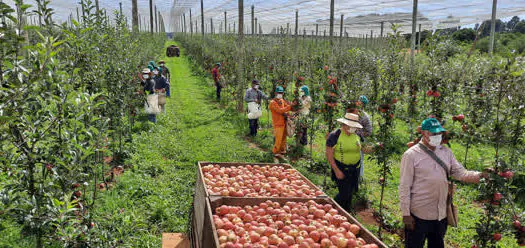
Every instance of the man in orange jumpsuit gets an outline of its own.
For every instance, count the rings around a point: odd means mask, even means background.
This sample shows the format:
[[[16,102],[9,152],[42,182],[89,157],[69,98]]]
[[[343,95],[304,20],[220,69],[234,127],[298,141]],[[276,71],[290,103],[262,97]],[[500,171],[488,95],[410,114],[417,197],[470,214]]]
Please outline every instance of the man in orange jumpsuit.
[[[285,100],[283,99],[284,91],[283,87],[279,86],[276,89],[276,94],[275,98],[271,100],[269,108],[272,113],[272,120],[274,131],[275,143],[272,151],[275,157],[280,157],[281,159],[286,152],[286,127],[285,114],[290,111],[292,106]]]

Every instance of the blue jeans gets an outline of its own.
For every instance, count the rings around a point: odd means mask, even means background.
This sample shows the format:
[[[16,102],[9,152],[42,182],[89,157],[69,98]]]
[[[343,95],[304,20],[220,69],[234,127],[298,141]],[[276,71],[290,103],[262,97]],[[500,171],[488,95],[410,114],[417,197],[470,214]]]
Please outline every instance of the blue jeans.
[[[255,136],[257,135],[258,125],[258,119],[249,119],[250,130],[250,134],[251,136]]]
[[[156,115],[154,114],[148,114],[148,120],[151,122],[156,123],[157,122],[156,119]]]
[[[217,100],[221,101],[219,100],[221,100],[221,93],[222,87],[220,83],[218,82],[216,82],[216,92]]]

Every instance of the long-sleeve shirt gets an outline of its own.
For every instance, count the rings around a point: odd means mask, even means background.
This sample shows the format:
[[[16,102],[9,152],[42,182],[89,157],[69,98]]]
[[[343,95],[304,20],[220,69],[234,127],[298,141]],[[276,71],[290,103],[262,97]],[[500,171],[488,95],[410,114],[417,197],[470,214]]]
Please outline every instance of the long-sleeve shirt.
[[[250,88],[246,90],[246,94],[245,95],[244,100],[249,103],[250,102],[258,102],[262,99],[260,98],[267,99],[269,98],[260,90],[252,88]]]
[[[165,66],[160,67],[162,68],[161,72],[162,71],[161,75],[162,73],[162,77],[163,75],[169,83],[170,79],[170,73],[169,69]]]
[[[167,78],[165,78],[161,76],[158,76],[154,78],[155,82],[155,90],[165,89],[166,90],[168,86],[166,79]]]
[[[429,220],[441,220],[446,218],[446,208],[448,189],[448,184],[447,175],[444,169],[417,144],[408,150],[403,154],[401,162],[399,191],[400,205],[403,216],[410,216],[411,213],[420,219]],[[450,149],[444,146],[437,146],[434,152],[446,165],[452,178],[465,182],[478,183],[481,173],[467,170],[458,162]]]
[[[279,127],[285,127],[286,123],[285,122],[284,114],[289,111],[291,110],[291,106],[288,104],[282,99],[273,99],[270,103],[270,104],[269,108],[272,113],[272,123],[274,128]]]
[[[358,129],[356,132],[356,134],[360,136],[363,140],[364,138],[365,137],[370,136],[372,133],[372,124],[370,120],[370,118],[366,112],[362,111],[360,111],[359,116],[359,122],[363,127],[362,129]]]
[[[155,80],[153,79],[146,79],[148,80],[141,81],[141,85],[143,88],[145,95],[146,93],[146,91],[150,93],[148,94],[154,94],[155,82]]]
[[[298,113],[300,113],[305,116],[309,114],[312,102],[312,98],[309,96],[303,96],[301,99],[302,106]]]
[[[215,66],[212,70],[212,74],[214,81],[216,84],[219,83],[220,79],[221,76],[218,68],[216,67]]]

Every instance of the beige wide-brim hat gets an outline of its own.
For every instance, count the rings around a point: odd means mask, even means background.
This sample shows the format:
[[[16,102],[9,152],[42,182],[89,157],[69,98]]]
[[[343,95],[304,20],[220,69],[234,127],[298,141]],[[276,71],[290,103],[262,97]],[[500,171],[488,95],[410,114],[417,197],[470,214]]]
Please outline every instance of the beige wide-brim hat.
[[[351,127],[359,128],[363,128],[363,126],[358,122],[359,120],[359,116],[355,114],[351,113],[346,113],[344,117],[342,118],[337,119],[337,121]]]

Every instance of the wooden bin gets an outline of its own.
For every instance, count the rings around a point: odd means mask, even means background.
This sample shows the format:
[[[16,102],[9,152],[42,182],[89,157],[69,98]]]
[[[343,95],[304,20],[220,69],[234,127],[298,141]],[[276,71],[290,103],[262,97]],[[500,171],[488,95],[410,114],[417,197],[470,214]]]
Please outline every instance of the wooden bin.
[[[330,198],[318,198],[314,199],[300,198],[245,198],[223,197],[213,197],[212,195],[206,203],[206,213],[203,233],[203,242],[201,247],[212,248],[219,248],[219,244],[216,226],[213,222],[213,216],[216,208],[222,205],[236,206],[257,205],[268,200],[278,202],[282,205],[289,201],[296,202],[306,202],[310,200],[313,200],[318,203],[325,204],[327,203],[333,205],[335,209],[337,209],[339,213],[347,218],[350,223],[358,225],[361,229],[359,236],[364,239],[367,243],[374,243],[381,248],[387,248],[387,246],[361,224],[351,215],[344,210],[334,201]]]
[[[291,165],[287,164],[259,163],[223,162],[224,163],[206,162],[198,162],[197,177],[196,181],[194,199],[193,218],[192,223],[194,224],[193,228],[194,242],[195,243],[194,247],[207,247],[201,245],[203,240],[202,231],[204,227],[205,221],[206,212],[205,208],[207,199],[212,196],[217,197],[220,195],[210,195],[205,185],[204,176],[201,168],[210,164],[222,166],[226,167],[241,166],[249,165],[270,166],[281,166],[288,169],[294,169]],[[301,177],[310,187],[316,191],[321,190],[299,172]],[[322,195],[315,198],[327,198],[327,195]],[[270,198],[273,199],[278,199],[281,197]],[[306,198],[309,199],[316,199],[314,198]],[[263,199],[269,199],[268,197]],[[283,199],[289,199],[288,197]]]

